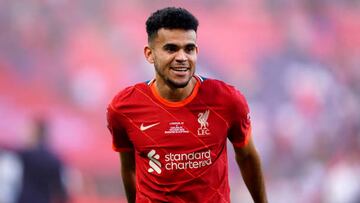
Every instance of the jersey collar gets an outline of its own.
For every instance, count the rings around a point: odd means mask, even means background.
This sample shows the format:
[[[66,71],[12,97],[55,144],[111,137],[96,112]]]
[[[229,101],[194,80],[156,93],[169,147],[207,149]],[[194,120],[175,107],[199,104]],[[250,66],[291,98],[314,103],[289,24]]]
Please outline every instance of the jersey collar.
[[[181,107],[186,105],[192,101],[196,96],[198,92],[201,82],[203,82],[203,78],[197,75],[195,75],[196,81],[197,81],[192,92],[191,93],[188,97],[181,101],[173,102],[175,101],[170,101],[160,96],[156,89],[155,88],[155,84],[154,86],[155,79],[153,79],[147,83],[149,86],[154,97],[160,102],[166,106],[171,107]]]

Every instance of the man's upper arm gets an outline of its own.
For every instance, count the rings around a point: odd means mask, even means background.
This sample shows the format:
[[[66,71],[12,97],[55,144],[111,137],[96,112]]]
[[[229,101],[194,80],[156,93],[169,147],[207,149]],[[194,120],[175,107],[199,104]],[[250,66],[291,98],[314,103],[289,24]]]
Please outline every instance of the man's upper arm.
[[[251,132],[251,128],[250,111],[245,97],[240,92],[235,89],[234,88],[232,92],[232,96],[229,100],[229,114],[230,116],[229,121],[230,127],[228,131],[228,137],[234,146],[234,147],[238,147],[241,148],[247,145],[250,137]]]
[[[253,141],[252,136],[249,136],[248,140],[249,139],[247,144],[241,147],[238,147],[234,146],[235,156],[236,154],[236,160],[239,161],[240,161],[250,156],[255,155],[257,156],[257,152]]]
[[[128,202],[130,203],[134,203],[136,200],[136,192],[135,163],[134,151],[131,151],[127,152],[121,152],[119,153],[121,165],[121,174]]]
[[[126,170],[135,171],[135,160],[134,151],[130,151],[126,152],[119,152],[121,166],[122,170]]]
[[[112,147],[114,151],[121,152],[128,152],[133,150],[133,145],[128,136],[126,129],[128,125],[121,112],[117,112],[110,104],[107,110],[107,126],[112,136]]]

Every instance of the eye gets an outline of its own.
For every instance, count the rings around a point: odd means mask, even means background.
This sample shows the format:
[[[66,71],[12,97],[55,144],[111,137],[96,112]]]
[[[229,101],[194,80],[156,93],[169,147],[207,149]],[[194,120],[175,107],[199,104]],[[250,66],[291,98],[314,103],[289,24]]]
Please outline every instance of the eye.
[[[164,48],[165,51],[171,53],[176,52],[178,49],[178,47],[174,45],[165,45]]]
[[[194,45],[190,45],[185,47],[185,52],[188,53],[193,53],[195,51],[196,47]]]

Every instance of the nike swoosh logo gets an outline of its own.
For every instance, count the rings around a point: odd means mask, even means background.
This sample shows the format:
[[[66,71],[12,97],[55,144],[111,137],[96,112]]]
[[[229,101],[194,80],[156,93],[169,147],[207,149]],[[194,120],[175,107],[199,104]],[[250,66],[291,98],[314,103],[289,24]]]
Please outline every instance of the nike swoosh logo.
[[[144,131],[157,125],[161,123],[159,122],[157,123],[156,123],[145,126],[144,126],[143,122],[141,125],[140,128],[141,131]]]

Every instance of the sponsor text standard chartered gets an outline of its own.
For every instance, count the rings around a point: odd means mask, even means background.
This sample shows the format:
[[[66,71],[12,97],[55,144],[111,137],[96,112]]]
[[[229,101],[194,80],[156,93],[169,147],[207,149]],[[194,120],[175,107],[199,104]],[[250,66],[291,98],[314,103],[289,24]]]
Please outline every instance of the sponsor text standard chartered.
[[[181,170],[189,168],[191,169],[194,168],[198,168],[210,165],[212,164],[211,155],[210,157],[211,152],[209,149],[208,151],[198,152],[194,152],[186,154],[176,154],[170,153],[165,155],[165,161],[167,162],[165,165],[165,169],[168,170]]]

